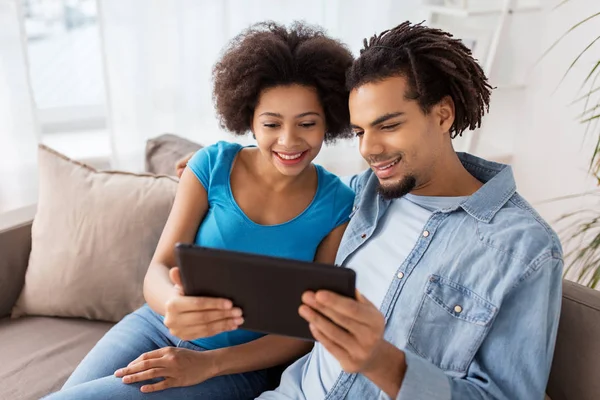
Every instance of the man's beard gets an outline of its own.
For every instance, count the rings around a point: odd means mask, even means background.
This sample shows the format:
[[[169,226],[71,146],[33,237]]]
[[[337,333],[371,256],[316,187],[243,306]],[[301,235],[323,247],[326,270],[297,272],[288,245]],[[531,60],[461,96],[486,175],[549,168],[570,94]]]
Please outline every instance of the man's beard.
[[[407,175],[401,180],[393,184],[389,185],[382,185],[380,182],[377,189],[378,192],[384,199],[389,200],[400,198],[412,191],[416,185],[416,178],[411,175]]]

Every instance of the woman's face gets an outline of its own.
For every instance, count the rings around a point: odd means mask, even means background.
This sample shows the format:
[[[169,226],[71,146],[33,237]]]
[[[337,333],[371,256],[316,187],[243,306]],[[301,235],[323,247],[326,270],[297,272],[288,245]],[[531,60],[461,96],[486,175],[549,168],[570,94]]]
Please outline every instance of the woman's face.
[[[297,176],[309,165],[319,152],[324,141],[326,126],[324,110],[320,103],[316,89],[309,87],[294,84],[286,86],[278,86],[263,90],[259,96],[258,103],[253,115],[252,129],[262,155],[268,159],[281,174],[288,176]]]

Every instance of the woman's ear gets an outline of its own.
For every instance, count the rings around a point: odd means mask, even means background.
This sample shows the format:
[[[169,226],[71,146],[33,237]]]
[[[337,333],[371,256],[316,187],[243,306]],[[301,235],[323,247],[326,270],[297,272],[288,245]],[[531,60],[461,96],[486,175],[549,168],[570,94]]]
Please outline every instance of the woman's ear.
[[[253,119],[253,117],[250,117],[250,125],[249,123],[250,130],[251,134],[252,132],[253,139],[257,140],[256,139],[256,136],[254,132]]]

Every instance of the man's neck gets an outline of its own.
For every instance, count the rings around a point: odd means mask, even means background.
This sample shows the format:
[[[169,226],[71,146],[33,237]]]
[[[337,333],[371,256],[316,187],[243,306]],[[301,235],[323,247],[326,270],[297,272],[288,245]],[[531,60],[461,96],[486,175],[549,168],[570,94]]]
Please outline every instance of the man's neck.
[[[414,189],[410,194],[421,196],[441,196],[448,197],[469,196],[476,192],[483,184],[468,172],[461,162],[456,152],[452,149],[450,153],[446,154],[436,165],[428,181]]]

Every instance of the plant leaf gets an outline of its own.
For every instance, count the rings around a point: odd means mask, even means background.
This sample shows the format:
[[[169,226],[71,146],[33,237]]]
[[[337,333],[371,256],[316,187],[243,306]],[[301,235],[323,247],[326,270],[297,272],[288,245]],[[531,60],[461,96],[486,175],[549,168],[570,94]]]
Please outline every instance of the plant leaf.
[[[582,85],[582,87],[586,84],[596,70],[600,65],[600,61],[598,61],[592,69],[588,75],[585,79]]]
[[[598,91],[600,91],[600,86],[595,88],[589,92],[573,101],[570,103],[569,104],[569,105],[573,105],[584,99],[589,99],[590,95]]]
[[[584,23],[600,15],[600,11],[590,16],[579,22],[573,26],[551,45],[542,55],[538,60],[538,62],[542,59],[555,47],[569,34]]]
[[[586,115],[590,113],[599,108],[600,108],[600,103],[598,104],[594,105],[596,106],[590,108],[586,110],[578,116],[578,119],[584,118],[583,117]],[[583,121],[582,122],[583,124]]]
[[[559,83],[558,86],[560,86],[568,74],[583,55],[599,40],[600,40],[600,36],[598,36],[583,50],[580,53],[570,65],[567,70],[564,74]]]
[[[560,7],[564,5],[565,4],[571,0],[563,0],[563,1],[554,7],[553,10],[555,10]]]
[[[585,119],[580,122],[583,123],[584,123],[592,121],[598,118],[600,118],[600,114],[596,114],[598,115],[595,115],[591,117]]]

